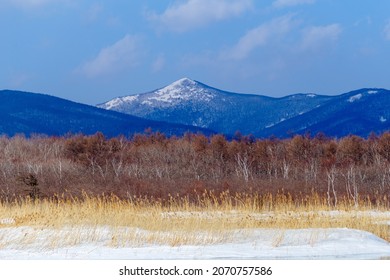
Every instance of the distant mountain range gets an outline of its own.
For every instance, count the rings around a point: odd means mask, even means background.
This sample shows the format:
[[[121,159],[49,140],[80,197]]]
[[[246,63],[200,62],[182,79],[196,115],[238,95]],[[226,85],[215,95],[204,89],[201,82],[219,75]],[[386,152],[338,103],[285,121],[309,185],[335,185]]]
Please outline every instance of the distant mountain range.
[[[300,134],[309,132],[313,135],[322,132],[329,136],[340,137],[350,134],[354,134],[366,137],[372,132],[380,133],[390,129],[390,90],[370,88],[357,90],[335,96],[318,95],[313,93],[295,94],[280,98],[275,98],[259,95],[240,94],[220,90],[187,78],[183,78],[166,87],[145,93],[116,98],[103,104],[99,104],[98,107],[133,115],[147,119],[200,127],[228,135],[233,135],[237,130],[244,134],[252,134],[257,137],[268,137],[272,135],[283,138],[287,137],[293,134]]]
[[[70,133],[74,134],[81,133],[88,135],[94,134],[99,131],[110,137],[121,135],[129,136],[135,133],[143,133],[146,129],[150,128],[154,131],[159,131],[169,135],[181,135],[188,131],[195,133],[199,131],[206,134],[211,134],[209,130],[181,124],[173,124],[145,119],[120,113],[73,102],[63,99],[47,95],[16,91],[4,90],[0,92],[0,134],[5,134],[9,136],[22,133],[29,137],[32,134],[43,134],[53,136],[60,136]]]
[[[285,138],[295,134],[301,134],[309,132],[313,135],[322,132],[331,137],[340,137],[350,134],[355,134],[366,138],[372,131],[378,134],[390,129],[390,90],[369,88],[357,90],[335,96],[318,95],[313,93],[295,94],[280,98],[274,98],[260,95],[240,94],[220,90],[190,79],[183,78],[166,87],[145,93],[120,97],[94,107],[47,95],[17,91],[5,90],[0,91],[0,134],[13,135],[22,133],[28,136],[32,134],[59,135],[82,133],[88,135],[99,131],[110,137],[121,135],[130,136],[136,133],[143,133],[147,128],[170,135],[182,135],[186,132],[210,134],[221,133],[231,137],[237,130],[245,135],[252,134],[257,137],[268,137],[273,136]]]

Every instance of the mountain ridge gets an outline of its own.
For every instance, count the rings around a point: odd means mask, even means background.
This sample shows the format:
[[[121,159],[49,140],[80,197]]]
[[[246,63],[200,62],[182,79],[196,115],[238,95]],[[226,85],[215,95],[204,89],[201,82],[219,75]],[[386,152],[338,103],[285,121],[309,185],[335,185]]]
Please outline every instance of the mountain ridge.
[[[201,131],[203,133],[208,134],[213,133],[208,130],[184,125],[155,121],[107,110],[84,104],[75,102],[46,94],[34,93],[22,91],[6,90],[0,90],[0,134],[5,134],[9,136],[22,133],[26,135],[37,134],[43,134],[53,136],[61,136],[69,133],[74,134],[81,133],[90,135],[100,131],[108,137],[112,137],[120,135],[129,136],[135,133],[143,133],[146,129],[150,128],[154,131],[159,131],[169,135],[181,135],[188,131],[193,132]]]
[[[155,120],[179,123],[206,128],[228,135],[233,135],[237,130],[244,134],[252,134],[258,137],[268,137],[272,135],[284,138],[293,133],[304,133],[305,129],[315,133],[322,132],[327,133],[331,136],[340,137],[355,132],[359,135],[366,136],[372,131],[379,133],[390,128],[387,120],[390,120],[390,100],[387,98],[389,91],[381,88],[364,88],[333,96],[311,93],[300,93],[279,97],[272,97],[263,95],[236,93],[218,89],[188,78],[183,78],[167,86],[149,92],[115,98],[105,103],[100,103],[98,107],[117,111]],[[374,121],[375,116],[369,116],[364,105],[362,100],[380,100],[380,102],[371,102],[370,114],[382,114],[376,118],[386,120],[379,123]],[[337,121],[339,129],[335,129]],[[356,129],[360,125],[362,129]],[[333,118],[337,115],[337,119]]]
[[[243,134],[256,134],[256,130],[272,125],[290,117],[309,110],[318,105],[319,101],[329,98],[325,96],[309,94],[300,94],[278,98],[261,95],[236,93],[218,89],[188,78],[183,78],[165,87],[152,91],[146,93],[116,98],[104,103],[97,105],[98,107],[118,111],[124,113],[128,113],[150,119],[187,124],[210,129],[224,134],[233,135],[236,130],[240,130]],[[284,104],[287,109],[283,109],[282,106],[276,107],[271,104],[277,102]],[[278,110],[277,116],[271,114],[270,107],[273,111]],[[300,99],[308,99],[306,103],[299,102]],[[296,103],[294,107],[287,107],[291,103]],[[264,114],[257,114],[260,110]],[[248,119],[254,119],[249,123]],[[237,115],[242,117],[237,119]]]
[[[251,134],[259,138],[276,137],[285,138],[295,134],[316,133],[322,132],[331,137],[341,137],[351,134],[367,137],[372,131],[379,134],[390,129],[390,91],[382,88],[364,88],[333,96],[322,95],[311,93],[300,93],[279,97],[231,92],[218,89],[188,78],[183,78],[165,87],[146,93],[115,98],[96,107],[44,94],[10,90],[0,90],[0,133],[11,136],[19,133],[30,134],[60,135],[81,133],[90,135],[100,131],[109,137],[142,133],[148,128],[170,135],[182,135],[186,132],[210,134],[221,133],[230,138],[237,130],[246,135]]]

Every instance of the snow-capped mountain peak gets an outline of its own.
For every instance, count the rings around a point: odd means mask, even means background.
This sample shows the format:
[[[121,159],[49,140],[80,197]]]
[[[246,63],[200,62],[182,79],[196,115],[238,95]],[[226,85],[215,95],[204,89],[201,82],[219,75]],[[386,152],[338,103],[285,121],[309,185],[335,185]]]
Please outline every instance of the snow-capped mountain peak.
[[[188,78],[183,78],[174,82],[169,85],[159,89],[146,93],[115,98],[105,103],[97,105],[98,107],[110,110],[114,110],[123,112],[127,112],[129,108],[133,106],[132,104],[140,104],[146,108],[165,108],[168,106],[179,106],[183,103],[189,101],[197,103],[208,102],[215,98],[218,91],[208,87],[198,82]]]
[[[154,100],[159,102],[172,103],[177,103],[180,101],[187,101],[191,99],[210,101],[215,95],[213,94],[199,83],[195,81],[188,78],[183,78],[177,81],[176,81],[171,84],[152,93],[153,95],[146,98],[150,101]]]
[[[170,85],[165,88],[173,87],[177,87],[190,86],[194,86],[198,83],[197,82],[189,78],[185,77],[183,78],[178,80],[174,82]]]

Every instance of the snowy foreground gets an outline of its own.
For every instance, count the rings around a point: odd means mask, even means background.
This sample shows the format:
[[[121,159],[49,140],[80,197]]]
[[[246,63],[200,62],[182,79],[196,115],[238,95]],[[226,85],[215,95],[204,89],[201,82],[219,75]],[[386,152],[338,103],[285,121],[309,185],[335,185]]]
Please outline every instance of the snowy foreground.
[[[60,245],[61,239],[65,238],[64,232],[75,229],[60,230],[50,229],[34,229],[30,227],[0,227],[0,260],[27,259],[76,259],[87,260],[102,259],[106,260],[133,259],[141,260],[146,259],[299,259],[390,259],[390,243],[385,241],[370,233],[362,231],[349,229],[317,229],[283,230],[259,229],[248,231],[234,231],[226,233],[231,236],[230,241],[222,243],[216,242],[210,245],[186,246],[165,246],[149,244],[139,245],[111,246],[112,233],[109,228],[93,228],[94,235],[93,240],[83,241],[83,235],[90,235],[90,229],[78,229],[81,237],[78,245],[64,245],[66,240]],[[60,243],[53,243],[50,239],[55,234]],[[33,236],[29,240],[27,236]]]

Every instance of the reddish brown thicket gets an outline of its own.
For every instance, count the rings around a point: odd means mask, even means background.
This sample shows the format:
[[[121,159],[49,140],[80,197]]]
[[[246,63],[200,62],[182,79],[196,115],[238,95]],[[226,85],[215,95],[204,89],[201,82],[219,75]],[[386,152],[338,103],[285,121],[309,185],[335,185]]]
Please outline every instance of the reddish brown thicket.
[[[273,138],[260,140],[238,134],[230,141],[221,135],[215,135],[209,138],[199,134],[188,134],[182,137],[167,138],[163,133],[150,133],[137,135],[130,139],[122,137],[108,139],[101,133],[91,136],[78,135],[58,138],[37,136],[28,138],[22,136],[8,137],[0,137],[0,200],[11,201],[19,197],[31,196],[35,198],[80,196],[84,193],[91,195],[112,194],[124,199],[136,196],[145,196],[163,200],[171,195],[187,196],[191,199],[206,191],[253,194],[290,193],[293,198],[300,199],[314,193],[321,195],[328,200],[329,205],[336,205],[341,198],[347,198],[354,203],[359,203],[360,199],[369,199],[375,203],[388,203],[390,196],[390,133],[364,139],[357,136],[349,136],[338,140],[319,135],[313,138],[308,135],[294,137],[284,140]]]

